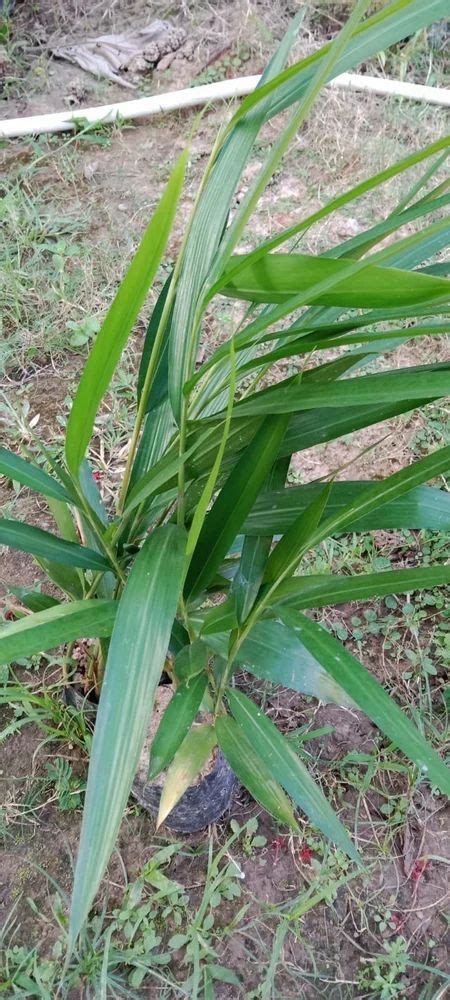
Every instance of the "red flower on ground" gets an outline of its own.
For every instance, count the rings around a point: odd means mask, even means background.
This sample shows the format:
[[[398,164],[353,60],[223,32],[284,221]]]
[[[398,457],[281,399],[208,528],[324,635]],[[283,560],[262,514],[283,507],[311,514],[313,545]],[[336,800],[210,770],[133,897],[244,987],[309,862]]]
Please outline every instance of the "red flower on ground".
[[[305,864],[310,864],[310,863],[314,856],[314,853],[310,847],[305,845],[299,849],[299,857],[301,862]]]

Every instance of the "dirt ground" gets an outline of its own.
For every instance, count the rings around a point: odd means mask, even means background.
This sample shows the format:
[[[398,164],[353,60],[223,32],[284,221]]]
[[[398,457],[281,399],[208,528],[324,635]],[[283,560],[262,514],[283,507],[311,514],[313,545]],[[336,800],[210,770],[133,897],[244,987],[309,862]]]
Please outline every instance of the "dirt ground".
[[[445,904],[450,846],[448,812],[441,797],[411,785],[409,774],[380,770],[373,786],[354,785],[337,762],[349,754],[379,754],[379,736],[363,716],[332,706],[318,706],[298,695],[276,690],[267,693],[271,714],[288,731],[307,725],[334,729],[314,742],[315,769],[363,847],[369,873],[341,886],[328,902],[321,901],[289,926],[272,992],[258,995],[281,1000],[383,996],[357,985],[362,959],[369,961],[401,933],[416,967],[408,968],[402,992],[384,995],[420,998],[430,976],[423,968],[447,968]],[[0,391],[30,418],[49,442],[61,439],[61,422],[85,356],[68,345],[67,321],[104,312],[124,265],[155,205],[177,154],[184,148],[193,116],[185,111],[130,127],[111,129],[101,142],[53,140],[11,142],[1,151],[7,178],[42,158],[22,179],[24,195],[39,202],[41,214],[65,220],[69,243],[74,231],[79,255],[64,257],[64,294],[59,296],[37,280],[32,245],[20,247],[21,266],[34,277],[17,314],[13,293],[5,317],[5,346],[10,342],[13,360],[4,365]],[[23,2],[14,12],[16,46],[7,54],[4,117],[73,108],[169,90],[212,79],[259,72],[297,5],[290,0],[274,5],[263,0],[234,0],[226,5],[200,2],[86,4],[83,0]],[[246,243],[295,221],[300,209],[313,210],[331,195],[444,133],[445,117],[439,109],[328,90],[293,144],[283,169],[264,194]],[[32,723],[9,736],[2,745],[1,768],[6,833],[2,858],[0,911],[4,921],[15,905],[16,941],[49,952],[56,936],[51,917],[55,890],[69,894],[81,812],[62,812],[54,798],[33,799],[33,789],[55,751],[43,745],[43,733]],[[233,816],[241,823],[256,813],[267,844],[258,854],[239,854],[247,913],[236,933],[218,933],[220,962],[242,975],[242,987],[218,985],[217,998],[247,997],[258,988],[274,945],[274,912],[284,912],[313,882],[307,823],[300,841],[284,837],[242,789],[237,791],[229,814],[212,834],[216,846],[225,842]],[[49,56],[49,47],[140,24],[165,15],[186,30],[186,46],[167,67],[145,75],[134,94]],[[432,407],[296,456],[290,472],[294,481],[307,481],[344,466],[339,478],[376,478],[399,469],[427,428]],[[98,427],[98,463],[106,496],[112,490],[123,460],[130,381],[145,325],[141,320]],[[132,882],[162,840],[155,836],[154,821],[130,804],[102,891],[110,907],[119,903],[127,880]],[[398,181],[306,234],[305,250],[320,250],[337,238],[354,235],[366,223],[387,212],[402,192]],[[211,140],[227,111],[219,105],[206,112],[192,138],[189,178],[168,258],[176,252]],[[193,907],[205,880],[207,836],[195,834],[171,863],[169,875],[187,887]],[[365,661],[401,698],[410,696],[403,652],[387,652],[375,635],[365,643]],[[17,497],[10,486],[1,486],[2,509],[48,528],[50,516],[25,489]],[[40,574],[30,558],[3,549],[0,576],[5,586],[31,584]],[[208,317],[202,350],[205,357],[227,333],[232,305]],[[436,360],[436,340],[401,347],[394,357],[399,366]],[[328,19],[310,18],[299,40],[298,54],[312,50],[332,28]],[[386,827],[383,795],[406,802],[400,819]],[[380,533],[374,542],[377,557],[390,554],[403,540]],[[323,614],[344,625],[363,609],[354,606]],[[65,744],[60,751],[81,774],[85,764],[77,748]],[[141,997],[173,996],[152,985],[138,992]],[[261,153],[273,138],[270,125],[263,131]],[[228,903],[219,919],[230,922],[234,904]],[[341,859],[336,862],[336,880],[347,874]],[[440,342],[437,356],[444,360],[446,347]],[[44,919],[37,921],[29,897]],[[58,240],[67,239],[61,221]],[[13,428],[6,414],[7,436]]]

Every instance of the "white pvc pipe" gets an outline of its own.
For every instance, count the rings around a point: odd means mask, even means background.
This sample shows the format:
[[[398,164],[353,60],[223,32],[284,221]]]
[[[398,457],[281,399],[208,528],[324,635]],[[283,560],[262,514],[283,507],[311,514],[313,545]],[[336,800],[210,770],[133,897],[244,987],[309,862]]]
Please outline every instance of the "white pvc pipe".
[[[135,120],[153,115],[246,95],[254,90],[260,76],[249,76],[157,95],[99,106],[0,121],[0,138],[13,138],[21,136],[74,130],[80,121],[95,124],[113,123],[120,119]],[[450,90],[401,82],[383,78],[344,73],[331,81],[330,86],[365,91],[382,95],[390,95],[450,107]]]
[[[252,76],[210,84],[143,98],[118,102],[113,104],[87,108],[79,108],[70,112],[61,112],[8,120],[0,122],[0,137],[14,137],[46,132],[67,131],[74,129],[76,121],[82,120],[91,123],[113,123],[118,119],[136,119],[193,106],[201,105],[218,100],[241,96],[253,91],[260,76]]]
[[[450,107],[450,90],[447,89],[415,84],[384,78],[348,73],[344,73],[330,82],[332,86],[370,92],[381,95],[401,97],[445,107]]]

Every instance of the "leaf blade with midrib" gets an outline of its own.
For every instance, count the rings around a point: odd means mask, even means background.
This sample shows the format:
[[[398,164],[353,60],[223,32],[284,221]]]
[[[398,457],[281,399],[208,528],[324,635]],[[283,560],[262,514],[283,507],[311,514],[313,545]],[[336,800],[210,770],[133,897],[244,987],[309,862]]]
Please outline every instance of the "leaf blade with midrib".
[[[143,746],[157,684],[163,669],[184,575],[186,535],[182,529],[170,524],[156,529],[147,539],[135,560],[123,591],[110,643],[93,740],[79,850],[73,890],[69,935],[72,948],[86,918],[114,844]]]
[[[108,637],[112,631],[117,609],[117,602],[100,600],[82,600],[64,604],[58,604],[26,616],[15,622],[8,623],[0,629],[0,663],[9,663],[20,658],[51,649],[79,638]]]
[[[49,475],[39,466],[35,465],[3,447],[0,447],[0,475],[4,476],[48,497],[67,502],[75,503],[66,489],[56,480]]]
[[[165,249],[183,184],[188,154],[186,149],[181,155],[173,169],[165,190],[118,290],[88,357],[74,400],[67,424],[65,449],[67,464],[73,475],[77,475],[91,436],[98,407],[107,388],[129,335],[140,311]]]
[[[304,765],[270,719],[248,698],[241,691],[230,689],[226,694],[233,716],[244,730],[255,748],[264,759],[272,775],[282,786],[294,800],[297,806],[303,810],[313,824],[355,861],[361,860],[348,835],[320,788],[313,779]]]
[[[298,832],[298,825],[295,819],[290,802],[280,786],[271,774],[264,761],[247,737],[241,726],[228,715],[222,715],[217,718],[215,726],[219,746],[231,767],[237,776],[257,802],[282,823]]]
[[[67,566],[73,566],[84,569],[91,569],[101,571],[107,571],[111,569],[109,562],[101,555],[93,550],[81,545],[58,537],[44,530],[17,520],[7,519],[0,519],[0,544],[29,553],[40,558]]]
[[[430,781],[446,794],[450,795],[450,772],[431,745],[420,733],[402,710],[373,676],[360,662],[320,625],[299,612],[284,610],[280,615],[289,627],[293,629],[307,649],[321,663],[323,667],[344,689],[354,701],[383,732],[428,776]]]

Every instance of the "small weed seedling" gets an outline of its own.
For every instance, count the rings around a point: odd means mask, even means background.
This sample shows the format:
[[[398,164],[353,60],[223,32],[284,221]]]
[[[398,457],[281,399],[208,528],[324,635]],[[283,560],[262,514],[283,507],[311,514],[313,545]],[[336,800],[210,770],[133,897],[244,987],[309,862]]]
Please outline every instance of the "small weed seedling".
[[[396,1000],[405,996],[406,983],[403,977],[407,967],[409,959],[406,942],[404,938],[400,936],[393,941],[384,943],[384,952],[372,959],[361,959],[362,968],[359,977],[359,986],[362,990],[369,991],[369,995],[374,996],[382,1000]]]
[[[258,821],[255,816],[247,821],[244,827],[240,827],[236,820],[232,819],[230,823],[232,831],[238,835],[242,835],[242,845],[244,852],[247,857],[252,857],[256,850],[260,849],[266,846],[268,840],[265,836],[257,834],[258,826]]]

